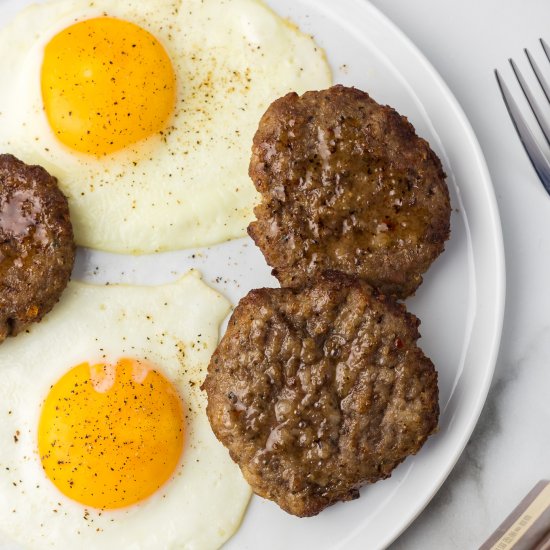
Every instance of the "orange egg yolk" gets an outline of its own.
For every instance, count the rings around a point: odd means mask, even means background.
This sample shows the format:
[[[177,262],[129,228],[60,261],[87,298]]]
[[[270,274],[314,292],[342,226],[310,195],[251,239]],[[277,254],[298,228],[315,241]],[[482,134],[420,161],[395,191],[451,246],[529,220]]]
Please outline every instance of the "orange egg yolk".
[[[43,406],[38,428],[38,448],[44,470],[48,477],[63,494],[84,505],[100,509],[112,509],[132,505],[150,496],[172,476],[181,456],[184,438],[184,417],[181,399],[171,383],[148,363],[132,359],[120,359],[116,365],[90,365],[86,362],[74,367],[52,386]]]
[[[172,64],[164,48],[153,35],[133,23],[109,17],[99,17],[74,24],[53,37],[45,49],[41,75],[41,91],[46,115],[53,132],[63,144],[79,152],[100,156],[117,151],[163,130],[175,108],[176,80]]]

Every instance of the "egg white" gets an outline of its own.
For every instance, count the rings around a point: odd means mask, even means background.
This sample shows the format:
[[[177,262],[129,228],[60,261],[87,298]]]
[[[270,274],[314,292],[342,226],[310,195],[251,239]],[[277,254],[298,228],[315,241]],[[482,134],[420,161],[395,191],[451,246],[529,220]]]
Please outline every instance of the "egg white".
[[[251,493],[238,468],[212,433],[205,413],[206,399],[200,388],[210,356],[217,345],[219,326],[231,307],[226,299],[203,283],[197,272],[193,271],[175,283],[156,287],[100,286],[71,282],[58,305],[43,321],[22,334],[5,342],[0,349],[0,530],[16,542],[28,548],[145,549],[183,548],[195,550],[218,548],[239,526]],[[51,386],[66,372],[81,362],[114,361],[122,357],[148,358],[178,389],[183,399],[186,416],[185,446],[181,462],[172,478],[150,498],[125,509],[101,512],[85,507],[61,494],[44,474],[37,451],[37,427],[42,404]]]
[[[324,54],[311,38],[273,12],[260,0],[118,0],[57,0],[27,8],[9,25],[0,31],[0,76],[9,86],[0,86],[0,149],[18,156],[26,162],[44,165],[59,180],[61,189],[68,195],[77,244],[93,248],[122,253],[146,253],[208,245],[244,235],[258,197],[247,174],[252,139],[261,116],[271,102],[287,92],[326,88],[331,84],[331,73]],[[168,131],[112,155],[98,159],[71,151],[57,141],[49,126],[43,110],[40,89],[40,71],[44,47],[54,35],[75,21],[98,16],[104,14],[125,19],[146,28],[163,44],[172,60],[178,80],[177,106]]]

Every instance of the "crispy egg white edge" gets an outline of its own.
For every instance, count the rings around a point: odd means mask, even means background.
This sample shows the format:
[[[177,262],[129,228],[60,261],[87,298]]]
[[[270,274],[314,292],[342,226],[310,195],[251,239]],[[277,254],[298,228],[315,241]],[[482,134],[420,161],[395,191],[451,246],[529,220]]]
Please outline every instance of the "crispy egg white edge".
[[[204,284],[195,270],[176,282],[156,287],[100,286],[71,282],[58,305],[41,323],[34,326],[27,333],[8,340],[0,348],[0,514],[0,529],[17,542],[31,548],[62,548],[80,546],[88,548],[160,548],[180,546],[195,550],[217,548],[239,527],[251,493],[238,468],[212,433],[205,412],[206,398],[199,389],[211,354],[216,346],[220,324],[231,308],[227,300]],[[72,367],[84,361],[115,360],[122,356],[141,358],[145,355],[159,366],[159,370],[172,381],[181,392],[187,417],[185,449],[176,473],[157,493],[143,502],[125,509],[101,512],[84,507],[61,494],[44,475],[36,449],[37,427],[42,403],[51,385]],[[183,523],[193,535],[178,541],[178,534]],[[196,326],[196,318],[202,319],[201,326]],[[180,354],[183,345],[185,357]]]
[[[287,92],[328,87],[333,81],[324,52],[312,40],[258,0],[188,0],[184,2],[164,0],[154,9],[151,4],[126,0],[115,4],[106,0],[76,3],[69,1],[43,4],[23,12],[0,35],[0,54],[13,39],[19,37],[14,59],[0,56],[0,74],[18,75],[13,87],[11,99],[0,96],[0,105],[20,105],[27,91],[31,93],[25,113],[5,109],[0,116],[0,144],[27,162],[41,164],[59,178],[61,188],[69,197],[77,243],[88,247],[122,253],[145,253],[207,245],[242,236],[253,217],[252,210],[259,198],[247,174],[252,137],[261,116],[271,101]],[[187,80],[178,75],[178,105],[185,99],[191,106],[189,112],[177,111],[173,117],[179,129],[164,136],[166,144],[156,136],[100,161],[69,151],[55,139],[47,123],[40,96],[39,70],[43,48],[54,34],[74,21],[96,16],[104,13],[134,21],[153,33],[166,48],[176,67],[176,71],[188,75]],[[248,46],[253,52],[257,45],[264,48],[254,59],[258,62],[264,53],[269,59],[256,69],[248,91],[246,82],[226,82],[226,73],[220,73],[218,82],[240,89],[219,99],[224,112],[208,114],[208,106],[185,95],[201,88],[211,67],[188,61],[197,47],[211,53],[214,66],[218,55],[222,65],[237,63],[244,73],[252,54],[243,54]],[[174,20],[179,26],[163,25],[158,12],[173,12],[179,6],[179,14]],[[31,17],[40,22],[42,31],[35,35],[29,27]],[[172,155],[188,150],[189,155],[172,165]],[[185,187],[172,185],[170,179],[179,180],[181,174],[185,175]],[[235,39],[237,46],[227,53],[227,42]],[[75,173],[84,181],[67,184]],[[203,80],[190,84],[190,77],[197,75]],[[32,36],[31,47],[21,36]],[[215,21],[228,33],[216,31]],[[119,193],[128,197],[119,202],[115,200]],[[250,113],[238,123],[241,111]],[[127,178],[128,188],[117,190]],[[1,127],[12,128],[3,137]],[[207,28],[207,33],[192,30]],[[214,117],[210,124],[207,119],[210,114]],[[194,145],[195,137],[202,145]]]

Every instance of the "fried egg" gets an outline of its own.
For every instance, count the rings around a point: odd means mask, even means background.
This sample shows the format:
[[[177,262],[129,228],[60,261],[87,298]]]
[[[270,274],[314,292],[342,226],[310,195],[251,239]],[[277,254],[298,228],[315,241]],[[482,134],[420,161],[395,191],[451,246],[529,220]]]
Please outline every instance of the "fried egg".
[[[0,87],[0,147],[27,162],[42,165],[58,178],[62,190],[68,196],[77,244],[118,253],[147,253],[208,245],[244,235],[258,197],[247,174],[251,142],[261,116],[271,102],[289,91],[321,90],[331,85],[331,73],[324,54],[311,37],[274,13],[261,0],[157,0],[145,2],[134,0],[57,0],[26,8],[0,34],[0,74],[9,85]]]
[[[136,549],[187,548],[196,550],[218,548],[238,528],[251,493],[238,468],[212,433],[205,413],[206,399],[200,388],[209,358],[217,343],[220,323],[230,310],[227,300],[204,284],[194,270],[175,283],[156,287],[98,286],[71,282],[56,309],[40,324],[0,347],[0,531],[24,547],[37,548]]]

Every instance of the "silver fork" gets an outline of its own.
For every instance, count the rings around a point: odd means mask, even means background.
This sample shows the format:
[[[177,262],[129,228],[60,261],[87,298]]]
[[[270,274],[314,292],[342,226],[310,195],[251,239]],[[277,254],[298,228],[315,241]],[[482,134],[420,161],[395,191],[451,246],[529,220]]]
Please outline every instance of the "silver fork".
[[[515,128],[528,156],[546,191],[550,194],[550,162],[541,148],[522,114],[520,109],[498,71],[495,68],[495,75],[506,106]],[[508,59],[522,90],[549,145],[550,145],[550,126],[534,96],[513,59]],[[529,51],[525,49],[525,53],[541,87],[550,104],[550,86]],[[540,43],[549,62],[550,62],[550,46],[541,38]]]

